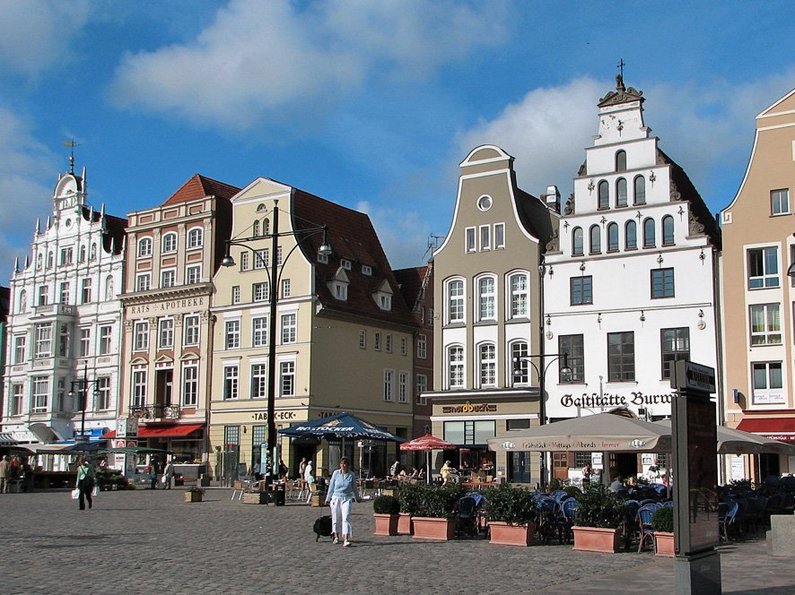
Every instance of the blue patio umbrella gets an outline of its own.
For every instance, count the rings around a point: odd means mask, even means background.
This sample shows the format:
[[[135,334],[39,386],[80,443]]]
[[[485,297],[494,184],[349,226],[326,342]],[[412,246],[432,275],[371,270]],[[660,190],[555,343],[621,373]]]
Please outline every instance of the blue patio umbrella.
[[[332,439],[339,438],[344,439],[348,438],[400,442],[404,442],[404,439],[378,427],[365,420],[347,412],[341,412],[332,416],[311,421],[303,422],[285,429],[279,429],[279,434],[290,437],[313,437],[323,439]]]

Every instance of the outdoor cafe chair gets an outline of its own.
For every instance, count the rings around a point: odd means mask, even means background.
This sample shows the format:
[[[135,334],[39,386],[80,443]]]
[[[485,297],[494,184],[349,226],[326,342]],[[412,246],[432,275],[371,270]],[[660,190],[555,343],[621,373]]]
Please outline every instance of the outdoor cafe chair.
[[[575,524],[578,505],[577,499],[570,497],[564,500],[563,500],[560,506],[561,509],[562,523],[564,534],[564,540],[567,544],[573,537],[573,533],[572,528]]]
[[[651,505],[647,505],[639,507],[637,514],[637,522],[639,529],[639,543],[638,552],[641,552],[647,540],[650,542],[650,546],[653,551],[654,547],[654,531],[652,523],[652,518],[657,509],[657,508]]]
[[[720,538],[724,541],[729,541],[729,531],[733,528],[740,507],[738,501],[732,501],[730,502],[720,502],[718,505],[718,517],[720,533]]]

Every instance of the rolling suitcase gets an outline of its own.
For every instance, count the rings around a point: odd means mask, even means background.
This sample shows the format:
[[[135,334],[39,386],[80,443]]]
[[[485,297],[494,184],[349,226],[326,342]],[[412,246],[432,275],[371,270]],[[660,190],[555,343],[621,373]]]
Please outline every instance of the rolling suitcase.
[[[332,534],[332,517],[329,515],[322,515],[314,521],[313,530],[316,534],[316,543],[320,537],[330,537]]]

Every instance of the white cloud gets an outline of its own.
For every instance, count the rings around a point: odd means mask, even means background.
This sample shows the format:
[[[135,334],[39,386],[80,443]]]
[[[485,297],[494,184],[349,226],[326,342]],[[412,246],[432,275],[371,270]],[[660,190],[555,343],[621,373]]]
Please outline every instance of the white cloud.
[[[287,0],[233,0],[216,14],[215,20],[190,43],[127,55],[118,67],[109,95],[117,106],[172,114],[200,123],[241,128],[260,121],[272,113],[307,118],[304,108],[312,101],[312,112],[333,107],[335,100],[360,89],[363,81],[372,76],[408,77],[430,73],[448,60],[459,59],[474,47],[496,43],[506,35],[503,24],[506,12],[499,7],[473,8],[449,0],[428,4],[418,0],[372,2],[363,0],[311,2],[303,8]]]
[[[373,208],[372,204],[366,201],[361,201],[354,208],[358,211],[367,214],[370,218],[392,269],[396,269],[420,266],[428,260],[430,253],[423,254],[429,237],[428,222],[416,212],[396,209]]]
[[[67,2],[56,0],[0,0],[0,14],[2,14],[3,31],[0,37],[0,65],[6,69],[33,76],[52,66],[63,66],[65,57],[69,52],[70,44],[88,20],[92,11],[92,0],[74,0]]]

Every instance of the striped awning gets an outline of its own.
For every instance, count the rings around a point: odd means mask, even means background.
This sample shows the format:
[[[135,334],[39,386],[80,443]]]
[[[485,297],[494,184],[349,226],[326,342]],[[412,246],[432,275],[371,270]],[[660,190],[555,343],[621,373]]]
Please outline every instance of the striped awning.
[[[10,433],[4,433],[0,432],[0,446],[14,446],[18,444],[18,441],[14,439]]]

